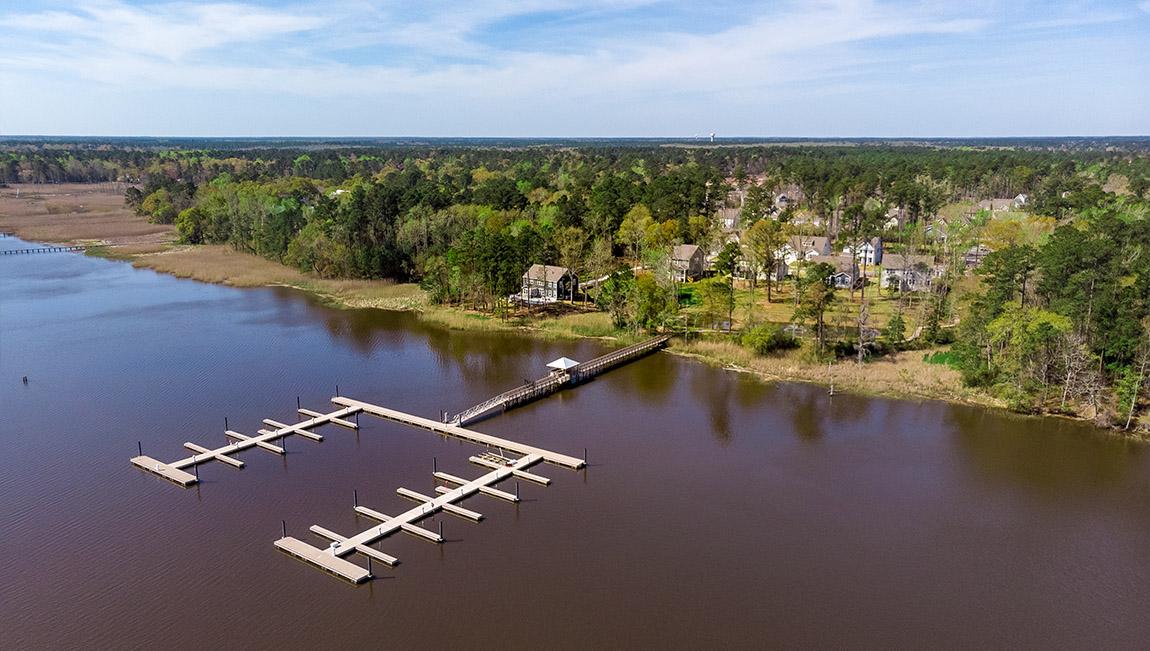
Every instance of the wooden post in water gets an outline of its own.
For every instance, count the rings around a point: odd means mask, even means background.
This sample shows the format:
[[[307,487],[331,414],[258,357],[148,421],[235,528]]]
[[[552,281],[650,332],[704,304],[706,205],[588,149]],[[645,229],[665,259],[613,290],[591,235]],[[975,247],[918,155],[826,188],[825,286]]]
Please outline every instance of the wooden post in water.
[[[353,505],[354,507],[358,507],[358,497],[357,490],[353,488]]]
[[[227,416],[224,417],[225,423],[225,430],[229,430],[230,428],[228,424],[228,420]]]
[[[138,441],[138,454],[139,456],[143,456],[142,453],[142,442],[140,441]]]
[[[286,538],[286,520],[281,520],[282,536],[282,537]]]

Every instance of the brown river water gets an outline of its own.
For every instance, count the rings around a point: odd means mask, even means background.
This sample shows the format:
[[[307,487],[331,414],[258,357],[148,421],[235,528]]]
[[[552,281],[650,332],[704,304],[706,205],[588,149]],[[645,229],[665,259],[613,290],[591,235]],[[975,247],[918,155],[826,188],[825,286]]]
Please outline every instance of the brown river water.
[[[293,436],[284,459],[255,449],[241,453],[247,468],[201,465],[201,485],[182,489],[129,465],[140,440],[145,454],[167,461],[184,457],[183,441],[222,446],[225,416],[232,428],[253,435],[264,418],[292,421],[297,395],[312,409],[325,410],[337,384],[344,395],[434,418],[441,409],[454,412],[544,372],[544,363],[561,355],[585,360],[611,348],[596,342],[546,342],[509,335],[451,332],[422,325],[410,314],[332,309],[289,289],[242,290],[181,280],[74,253],[0,257],[0,648],[447,648],[1146,648],[1150,634],[1150,454],[1145,446],[1108,437],[1078,423],[1018,417],[950,404],[835,395],[815,386],[764,383],[660,352],[571,390],[473,425],[474,429],[589,459],[584,472],[539,465],[551,487],[523,483],[519,506],[477,495],[463,504],[488,516],[479,524],[442,515],[447,544],[438,546],[410,536],[392,536],[377,547],[403,560],[394,570],[375,563],[377,580],[355,587],[275,550],[283,519],[290,535],[323,546],[306,528],[315,523],[348,536],[372,525],[352,512],[353,489],[362,504],[390,514],[411,508],[396,487],[433,492],[432,466],[471,478],[481,473],[466,458],[481,448],[363,415],[359,434],[330,425],[321,444]],[[0,247],[26,246],[6,237]]]

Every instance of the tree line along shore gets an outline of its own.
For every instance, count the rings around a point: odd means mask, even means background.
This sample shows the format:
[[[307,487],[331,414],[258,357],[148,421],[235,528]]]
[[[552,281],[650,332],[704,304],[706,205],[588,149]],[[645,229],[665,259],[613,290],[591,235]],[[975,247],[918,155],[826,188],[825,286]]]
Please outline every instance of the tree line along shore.
[[[456,328],[523,329],[553,336],[637,338],[653,331],[679,334],[678,351],[770,378],[816,381],[854,391],[948,399],[1082,418],[1134,434],[1150,429],[1150,201],[1150,151],[1136,140],[1120,146],[973,147],[908,145],[687,147],[665,146],[400,146],[225,149],[19,143],[0,152],[0,219],[16,233],[58,241],[121,228],[130,234],[105,253],[190,278],[241,285],[288,285],[315,292],[341,305],[419,310],[429,320]],[[84,194],[116,197],[83,204]]]

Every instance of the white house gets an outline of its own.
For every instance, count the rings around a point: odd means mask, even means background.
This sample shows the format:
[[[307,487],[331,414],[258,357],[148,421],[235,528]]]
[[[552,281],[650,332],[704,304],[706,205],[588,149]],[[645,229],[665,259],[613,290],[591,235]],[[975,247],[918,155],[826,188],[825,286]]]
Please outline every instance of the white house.
[[[901,291],[911,291],[916,292],[930,290],[934,280],[942,275],[942,269],[935,264],[933,256],[925,255],[914,255],[892,254],[886,256],[882,269],[880,284],[881,288],[896,287]]]
[[[856,246],[849,245],[844,248],[843,253],[847,255],[853,255],[859,264],[867,266],[874,266],[882,263],[882,239],[879,237],[875,237]]]
[[[831,255],[831,245],[829,239],[825,237],[805,236],[792,236],[779,250],[776,257],[784,262],[788,266],[802,260],[808,260],[813,257]]]

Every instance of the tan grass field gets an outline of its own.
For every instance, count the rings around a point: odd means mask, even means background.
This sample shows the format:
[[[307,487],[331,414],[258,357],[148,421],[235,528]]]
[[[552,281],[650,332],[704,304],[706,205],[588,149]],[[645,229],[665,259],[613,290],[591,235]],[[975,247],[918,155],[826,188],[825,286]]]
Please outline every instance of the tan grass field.
[[[693,357],[734,370],[753,374],[767,381],[802,381],[831,386],[838,390],[864,394],[935,399],[997,407],[1006,406],[993,398],[964,387],[959,372],[944,365],[926,363],[922,357],[931,351],[906,351],[862,364],[847,360],[831,364],[820,364],[807,361],[802,350],[764,356],[760,356],[730,341],[703,339],[678,343],[669,350],[674,353]]]
[[[13,232],[23,239],[42,242],[83,244],[100,243],[118,247],[136,247],[141,250],[160,248],[175,237],[175,229],[169,225],[151,224],[137,215],[124,204],[124,184],[105,183],[101,184],[19,184],[0,189],[0,230]]]

